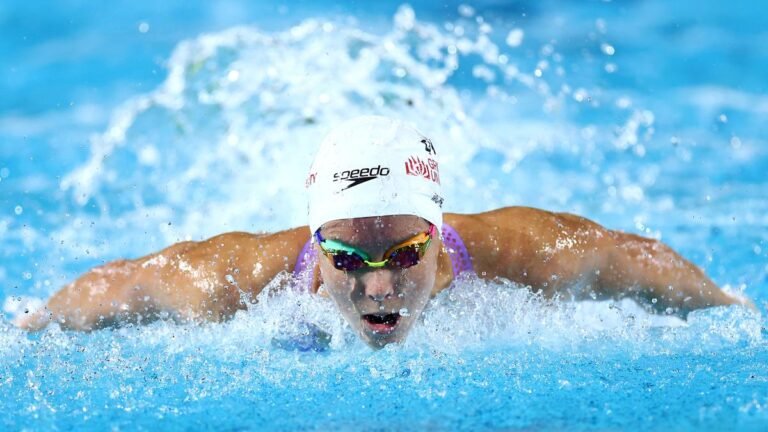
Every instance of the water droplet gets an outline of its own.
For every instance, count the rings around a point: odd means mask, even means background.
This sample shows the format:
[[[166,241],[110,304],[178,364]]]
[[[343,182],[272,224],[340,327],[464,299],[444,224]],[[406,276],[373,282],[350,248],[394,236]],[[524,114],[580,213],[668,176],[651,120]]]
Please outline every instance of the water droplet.
[[[407,31],[412,29],[414,27],[416,18],[414,10],[409,6],[403,4],[398,10],[394,18],[395,26],[399,29]]]
[[[461,16],[469,18],[470,17],[474,16],[475,12],[474,8],[468,5],[464,4],[463,4],[459,6],[458,11]]]
[[[597,30],[601,33],[606,33],[607,29],[606,21],[602,18],[598,18],[595,22],[595,26]]]
[[[404,317],[410,316],[410,313],[408,309],[406,308],[402,308],[399,310],[399,314],[402,316],[406,316]]]
[[[517,28],[512,30],[511,30],[507,36],[506,41],[507,45],[511,47],[517,47],[521,45],[524,38],[524,30]]]
[[[578,102],[582,102],[586,100],[589,96],[586,90],[582,88],[578,88],[573,94],[573,98]]]
[[[601,46],[601,51],[605,54],[611,56],[615,55],[615,48],[611,45],[606,43],[602,43]]]
[[[621,97],[616,101],[616,105],[618,108],[625,109],[629,108],[632,104],[632,102],[630,98],[626,97]]]

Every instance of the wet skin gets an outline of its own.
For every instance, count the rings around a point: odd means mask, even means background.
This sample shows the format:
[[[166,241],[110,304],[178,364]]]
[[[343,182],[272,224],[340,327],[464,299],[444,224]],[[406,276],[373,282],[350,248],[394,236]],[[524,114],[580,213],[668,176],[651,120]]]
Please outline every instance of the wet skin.
[[[461,234],[479,277],[486,279],[505,278],[550,298],[581,299],[617,299],[629,297],[657,312],[685,317],[692,310],[711,306],[741,304],[755,309],[750,300],[726,294],[694,265],[658,241],[607,229],[579,216],[521,207],[508,207],[476,215],[445,214],[443,219]],[[15,323],[26,330],[38,330],[55,321],[65,329],[91,330],[126,322],[148,322],[166,315],[178,321],[222,321],[247,306],[244,296],[254,299],[279,272],[291,272],[299,252],[311,234],[306,226],[272,234],[226,233],[201,242],[183,242],[139,259],[116,261],[91,270],[53,295],[42,310],[19,317]],[[347,321],[372,348],[404,339],[430,298],[450,285],[453,276],[449,258],[436,238],[419,265],[404,270],[370,269],[344,273],[334,268],[330,259],[322,255],[314,271],[313,291],[323,284]],[[391,246],[427,229],[427,222],[411,215],[329,221],[323,228],[322,235],[365,250],[376,261]],[[409,311],[397,319],[395,328],[380,330],[381,315],[397,313],[403,308]]]

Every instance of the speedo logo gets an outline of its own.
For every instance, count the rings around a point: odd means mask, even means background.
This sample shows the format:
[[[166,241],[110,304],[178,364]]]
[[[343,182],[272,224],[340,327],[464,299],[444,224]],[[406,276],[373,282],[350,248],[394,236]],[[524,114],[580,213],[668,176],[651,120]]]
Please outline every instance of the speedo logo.
[[[340,191],[342,191],[354,187],[381,176],[386,176],[390,173],[390,169],[386,167],[382,167],[380,166],[369,168],[355,169],[334,173],[333,178],[334,182],[346,181],[350,183]]]

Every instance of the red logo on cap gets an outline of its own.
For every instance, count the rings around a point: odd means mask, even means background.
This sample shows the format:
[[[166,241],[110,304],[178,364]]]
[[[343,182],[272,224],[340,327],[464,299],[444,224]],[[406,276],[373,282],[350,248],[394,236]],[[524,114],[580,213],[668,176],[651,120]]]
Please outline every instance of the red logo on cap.
[[[313,184],[315,183],[316,179],[317,173],[310,173],[305,181],[305,187],[307,188]]]
[[[429,157],[426,162],[416,156],[411,156],[405,163],[405,170],[407,175],[419,176],[433,181],[436,183],[440,184],[438,163]]]

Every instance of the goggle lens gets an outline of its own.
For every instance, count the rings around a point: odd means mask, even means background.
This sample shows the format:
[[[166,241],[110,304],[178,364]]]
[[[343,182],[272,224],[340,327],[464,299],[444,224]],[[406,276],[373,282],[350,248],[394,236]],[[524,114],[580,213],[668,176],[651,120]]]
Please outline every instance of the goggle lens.
[[[418,245],[411,245],[396,250],[390,255],[387,264],[387,268],[397,268],[406,269],[419,263],[421,256]]]
[[[330,254],[333,260],[334,266],[337,269],[347,271],[354,271],[362,268],[365,264],[364,260],[360,256],[341,251],[331,254]]]

